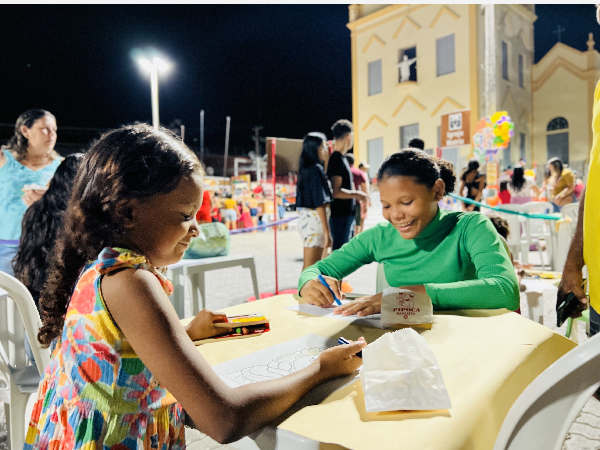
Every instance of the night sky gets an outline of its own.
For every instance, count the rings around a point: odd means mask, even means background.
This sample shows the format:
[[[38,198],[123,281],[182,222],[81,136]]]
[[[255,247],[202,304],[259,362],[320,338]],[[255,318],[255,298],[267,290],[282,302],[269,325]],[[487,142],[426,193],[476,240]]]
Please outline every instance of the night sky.
[[[0,123],[13,124],[19,114],[32,107],[46,108],[57,116],[61,141],[61,126],[109,128],[151,119],[149,76],[143,72],[132,56],[133,50],[153,47],[174,65],[168,75],[159,79],[161,125],[167,125],[180,118],[186,127],[186,142],[193,145],[199,134],[199,111],[205,109],[206,146],[216,152],[223,149],[226,115],[232,116],[231,144],[241,149],[252,149],[251,128],[255,125],[264,125],[263,135],[300,138],[310,131],[323,131],[330,135],[330,125],[339,118],[352,119],[350,31],[346,28],[349,8],[343,5],[95,5],[30,5],[0,6],[3,27],[0,36],[0,54],[3,62],[0,79]],[[594,32],[600,50],[600,26],[596,23],[594,5],[537,5],[535,31],[535,55],[536,63],[557,41],[557,35],[551,32],[562,25],[562,42],[585,51],[588,32]]]

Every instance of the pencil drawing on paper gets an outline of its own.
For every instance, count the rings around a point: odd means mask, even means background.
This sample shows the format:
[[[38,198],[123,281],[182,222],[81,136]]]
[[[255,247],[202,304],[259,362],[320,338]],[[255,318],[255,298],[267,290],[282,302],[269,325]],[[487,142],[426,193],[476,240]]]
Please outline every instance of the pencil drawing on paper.
[[[298,371],[310,365],[327,347],[311,347],[285,354],[274,359],[265,364],[252,365],[236,371],[223,374],[223,376],[241,385],[245,385],[262,381],[280,378]]]

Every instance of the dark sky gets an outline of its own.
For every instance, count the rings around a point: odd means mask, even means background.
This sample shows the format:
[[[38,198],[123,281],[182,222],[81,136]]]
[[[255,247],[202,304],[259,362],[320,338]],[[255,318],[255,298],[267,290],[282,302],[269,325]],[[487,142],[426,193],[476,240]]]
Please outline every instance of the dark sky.
[[[111,128],[136,121],[151,121],[149,78],[131,56],[132,49],[152,46],[164,54],[174,65],[168,76],[159,80],[161,124],[168,125],[178,117],[187,128],[186,142],[198,136],[200,108],[205,110],[206,145],[218,149],[223,147],[226,115],[232,117],[232,145],[252,149],[251,127],[258,124],[265,126],[264,134],[301,139],[305,133],[314,130],[327,132],[337,118],[351,118],[351,60],[347,5],[338,5],[127,5],[32,5],[0,6],[3,27],[0,36],[0,53],[3,63],[0,72],[0,123],[13,123],[22,111],[39,106],[54,113],[60,126]],[[538,61],[558,39],[552,32],[559,24],[563,27],[562,42],[585,51],[588,31],[595,32],[600,46],[600,26],[595,22],[594,5],[539,5],[536,9],[539,18],[535,25],[535,54]]]

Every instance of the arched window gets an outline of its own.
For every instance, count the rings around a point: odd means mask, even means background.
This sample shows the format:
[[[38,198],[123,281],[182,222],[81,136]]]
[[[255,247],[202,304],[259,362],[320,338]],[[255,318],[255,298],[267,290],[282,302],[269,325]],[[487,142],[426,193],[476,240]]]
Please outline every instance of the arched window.
[[[549,122],[547,127],[547,131],[553,131],[557,130],[566,129],[568,128],[568,122],[565,118],[561,117],[556,117],[558,118],[555,118]]]

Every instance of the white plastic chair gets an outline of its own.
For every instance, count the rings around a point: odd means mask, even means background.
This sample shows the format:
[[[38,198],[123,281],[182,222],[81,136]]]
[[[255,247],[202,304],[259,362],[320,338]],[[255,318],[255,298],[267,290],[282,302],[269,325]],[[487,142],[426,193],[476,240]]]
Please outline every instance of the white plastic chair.
[[[507,241],[508,246],[515,259],[520,261],[525,264],[529,263],[529,244],[526,236],[524,235],[523,230],[526,228],[525,221],[522,217],[516,214],[504,213],[498,211],[494,211],[495,214],[507,220],[510,232]],[[498,208],[522,213],[525,212],[521,205],[515,204],[502,204]]]
[[[495,443],[494,450],[560,450],[569,429],[578,414],[600,384],[600,336],[595,336],[567,353],[544,371],[524,390],[514,403],[506,416]]]
[[[537,244],[540,255],[542,255],[539,241],[542,239],[545,241],[549,262],[550,269],[554,271],[552,255],[553,251],[552,232],[550,227],[555,226],[555,224],[543,219],[527,219],[526,224],[526,235],[530,245]],[[541,202],[533,201],[521,205],[525,211],[530,214],[551,214],[553,211],[553,205],[548,202]],[[544,263],[542,258],[542,270],[544,267]]]
[[[37,392],[40,377],[50,360],[50,350],[42,348],[37,339],[37,332],[41,326],[41,321],[33,299],[26,287],[15,278],[0,271],[0,287],[9,294],[0,299],[0,378],[4,380],[0,389],[0,399],[5,403],[5,407],[11,447],[13,449],[19,449],[23,448],[26,430],[25,426],[29,421],[26,415],[27,407],[31,394]],[[28,336],[36,362],[35,366],[28,363],[25,353],[23,328]]]
[[[574,236],[578,219],[579,203],[571,203],[566,205],[561,208],[561,213],[563,217],[568,223],[571,234],[571,238]]]

